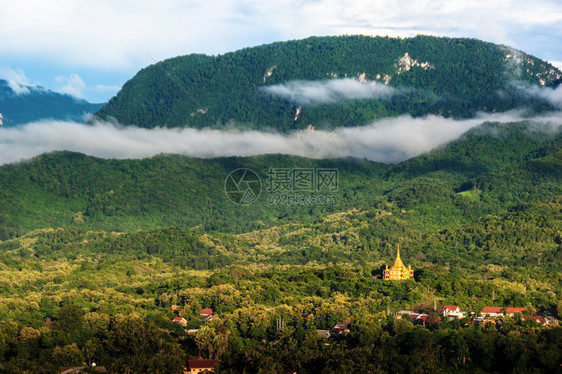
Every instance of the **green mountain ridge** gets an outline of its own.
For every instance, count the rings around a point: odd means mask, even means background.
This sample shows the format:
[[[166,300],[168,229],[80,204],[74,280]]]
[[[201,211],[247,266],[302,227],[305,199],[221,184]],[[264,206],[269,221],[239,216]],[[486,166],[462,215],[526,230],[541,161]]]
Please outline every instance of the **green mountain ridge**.
[[[539,201],[556,196],[562,192],[561,182],[560,134],[528,133],[525,123],[500,124],[486,123],[443,148],[396,165],[388,165],[357,159],[316,160],[282,155],[270,155],[242,158],[197,159],[175,155],[165,155],[139,160],[106,160],[69,152],[57,152],[40,156],[29,161],[0,166],[0,216],[3,238],[34,229],[75,224],[102,230],[126,231],[174,226],[199,228],[203,231],[241,232],[267,227],[278,222],[310,222],[326,214],[392,202],[407,209],[413,206],[426,210],[427,224],[440,226],[448,221],[462,223],[483,213],[526,202]],[[336,197],[336,204],[283,204],[270,200],[275,191],[268,190],[270,169],[335,169],[340,174],[336,191],[302,192],[302,196],[327,195]],[[240,168],[252,169],[260,177],[263,191],[258,200],[247,206],[240,206],[229,200],[225,192],[225,181],[230,172]],[[473,201],[457,192],[478,190],[478,199]],[[493,128],[500,136],[490,137],[487,132]],[[299,191],[285,191],[290,195]]]
[[[530,96],[515,87],[512,81],[520,81],[530,85],[554,85],[562,76],[560,71],[546,62],[511,48],[471,39],[420,36],[407,39],[359,36],[315,37],[248,48],[218,56],[192,55],[171,58],[141,70],[96,114],[99,119],[113,118],[123,124],[144,127],[222,127],[230,123],[238,127],[287,131],[307,128],[310,124],[316,128],[328,128],[363,125],[378,118],[407,114],[418,116],[433,114],[462,118],[473,117],[477,111],[491,112],[526,107],[538,112],[552,110],[552,105],[542,99]],[[357,81],[376,82],[382,87],[386,84],[396,91],[385,98],[359,98],[328,103],[304,104],[269,93],[264,89],[293,82],[326,82],[338,78],[352,78]]]
[[[485,122],[428,153],[392,165],[354,158],[316,159],[275,154],[247,157],[197,158],[167,154],[141,159],[104,159],[67,151],[50,152],[22,162],[0,165],[0,373],[58,373],[62,367],[96,364],[116,373],[184,373],[187,359],[201,357],[221,359],[220,373],[349,373],[354,372],[391,373],[551,373],[559,371],[562,348],[562,327],[540,324],[562,314],[562,128],[526,120],[517,122]],[[192,55],[168,60],[139,72],[99,114],[143,127],[170,126],[241,126],[288,131],[308,126],[327,127],[364,124],[372,119],[404,113],[468,117],[478,110],[504,110],[521,106],[537,112],[552,110],[548,103],[510,89],[513,77],[535,84],[556,85],[557,70],[539,60],[503,46],[466,39],[420,37],[408,39],[341,37],[309,39],[251,48],[221,56]],[[265,93],[263,87],[290,82],[335,79],[335,75],[382,81],[386,73],[395,92],[389,97],[300,106],[293,102]],[[525,308],[522,313],[483,321],[442,317],[439,308],[450,303],[476,315],[486,306]],[[383,272],[395,259],[398,246],[404,264],[412,266],[414,277],[400,283],[382,279]],[[258,198],[245,205],[230,200],[238,185],[244,192],[249,186]],[[389,313],[405,309],[427,314],[424,323]],[[344,322],[349,331],[326,338],[326,330]],[[213,320],[201,321],[202,308],[213,308]],[[171,321],[176,315],[185,318],[186,327]],[[240,180],[241,168],[254,177]]]
[[[0,80],[0,113],[3,117],[2,122],[3,127],[11,127],[42,120],[55,120],[72,121],[80,123],[86,123],[91,115],[100,109],[104,104],[94,104],[67,94],[61,94],[41,87],[33,86],[22,86],[20,90],[26,91],[21,93],[15,93],[6,80]]]

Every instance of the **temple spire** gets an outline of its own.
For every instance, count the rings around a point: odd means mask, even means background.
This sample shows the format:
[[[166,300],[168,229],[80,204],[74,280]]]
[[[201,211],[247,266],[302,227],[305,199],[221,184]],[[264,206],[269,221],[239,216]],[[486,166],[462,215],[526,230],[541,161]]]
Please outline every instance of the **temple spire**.
[[[392,267],[388,268],[388,265],[386,265],[386,269],[383,272],[383,280],[405,280],[409,278],[413,277],[413,271],[410,266],[406,267],[402,261],[400,255],[399,243],[397,246],[397,253],[395,262]]]
[[[405,266],[402,261],[400,257],[400,253],[399,244],[397,246],[397,254],[396,259],[394,265],[394,267],[401,267],[399,268],[405,267]]]

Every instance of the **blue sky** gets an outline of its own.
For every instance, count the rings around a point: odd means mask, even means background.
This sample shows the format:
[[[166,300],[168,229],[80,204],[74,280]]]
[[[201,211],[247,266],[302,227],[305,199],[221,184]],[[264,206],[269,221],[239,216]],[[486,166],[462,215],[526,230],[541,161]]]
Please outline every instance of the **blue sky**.
[[[1,0],[0,5],[0,78],[13,80],[21,84],[39,85],[56,91],[73,94],[93,102],[106,102],[140,69],[153,63],[152,57],[157,60],[193,53],[219,54],[265,43],[323,35],[362,34],[368,35],[413,36],[419,34],[458,37],[470,37],[512,46],[562,67],[562,0],[506,0],[441,1],[371,0],[275,0],[162,0],[158,1],[136,0],[54,0],[50,1],[36,0],[9,1]]]

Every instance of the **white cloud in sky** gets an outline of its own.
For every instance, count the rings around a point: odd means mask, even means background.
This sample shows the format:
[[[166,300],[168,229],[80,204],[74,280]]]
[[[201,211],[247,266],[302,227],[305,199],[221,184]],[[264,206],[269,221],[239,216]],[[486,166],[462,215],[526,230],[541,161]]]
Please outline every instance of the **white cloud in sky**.
[[[340,79],[334,79],[311,81],[304,81],[300,80],[264,87],[263,91],[301,105],[332,103],[348,100],[367,98],[388,98],[395,92],[394,88],[385,85],[379,82],[369,81],[362,82],[356,79],[350,78],[344,78]]]
[[[69,122],[51,121],[38,122],[12,128],[0,128],[0,164],[15,162],[55,150],[69,150],[105,158],[140,158],[153,156],[162,153],[174,153],[197,157],[246,156],[277,153],[319,158],[348,157],[359,157],[386,163],[398,162],[428,151],[442,144],[453,140],[469,129],[486,121],[516,121],[526,118],[522,110],[496,114],[482,114],[473,119],[457,120],[435,116],[420,118],[405,116],[380,120],[366,126],[336,129],[334,134],[326,131],[298,132],[289,135],[254,131],[241,132],[205,129],[177,129],[124,127],[105,122],[98,122],[91,126]],[[552,113],[532,118],[537,125],[551,131],[553,126],[562,126],[562,113]]]
[[[231,0],[202,1],[198,0],[174,0],[150,1],[102,0],[90,1],[60,0],[56,1],[28,0],[24,2],[5,1],[0,4],[2,47],[3,55],[38,56],[74,66],[83,66],[110,69],[129,69],[150,64],[145,51],[160,59],[193,52],[222,53],[247,46],[314,35],[366,34],[371,35],[409,36],[421,33],[437,35],[476,37],[490,41],[509,44],[521,49],[538,44],[537,39],[549,44],[551,49],[561,37],[562,3],[557,0],[536,0],[532,2],[520,0],[475,0],[470,2],[459,0],[398,0],[394,1],[370,0],[281,0],[274,1],[252,0],[239,1]],[[562,59],[562,52],[558,52],[549,59]]]
[[[107,96],[113,96],[120,90],[121,86],[99,84],[88,86],[78,73],[73,73],[67,76],[61,75],[56,76],[53,81],[52,90],[59,93],[68,94],[78,98],[83,99],[87,96],[99,97],[100,95]],[[18,95],[23,94],[27,94],[31,92],[30,87],[37,89],[43,89],[31,82],[22,69],[14,69],[9,66],[0,66],[0,79],[6,80],[10,88]],[[103,100],[97,100],[100,102]]]
[[[29,80],[25,74],[22,69],[13,69],[8,66],[2,66],[0,69],[0,79],[3,79],[7,81],[9,86],[16,95],[25,94],[30,93],[30,89],[25,86],[30,86]]]
[[[553,65],[555,67],[560,70],[562,70],[562,61],[551,61],[553,60],[549,61],[549,63]]]
[[[71,95],[78,98],[84,98],[84,90],[86,89],[86,85],[83,81],[78,74],[74,73],[69,76],[57,76],[55,79],[55,84],[56,86],[54,90],[60,93],[67,94]]]

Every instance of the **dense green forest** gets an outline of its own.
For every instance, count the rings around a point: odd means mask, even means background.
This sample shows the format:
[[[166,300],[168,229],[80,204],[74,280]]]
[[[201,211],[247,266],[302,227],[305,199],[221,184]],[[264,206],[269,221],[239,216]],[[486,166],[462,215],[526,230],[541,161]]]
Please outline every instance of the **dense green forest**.
[[[361,159],[313,159],[274,154],[251,157],[199,158],[165,154],[145,159],[102,159],[68,151],[47,153],[26,161],[0,166],[0,373],[56,373],[61,366],[82,366],[93,373],[93,362],[113,373],[182,373],[190,357],[220,358],[219,373],[429,373],[556,373],[562,369],[562,328],[538,323],[528,315],[562,318],[562,128],[528,121],[504,123],[485,122],[439,148],[397,164],[384,164]],[[471,39],[425,37],[399,38],[346,36],[310,38],[249,48],[218,56],[192,55],[173,58],[142,69],[98,114],[99,118],[142,127],[237,127],[281,131],[363,125],[377,118],[406,114],[469,118],[479,111],[498,112],[524,107],[531,114],[555,109],[546,100],[526,94],[521,86],[556,86],[562,74],[548,63],[511,48]],[[301,102],[295,95],[280,96],[270,89],[348,80],[381,89],[382,94],[369,97],[337,96],[332,102]],[[442,305],[453,304],[476,316],[485,306],[526,308],[523,313],[480,325],[469,318],[437,318]],[[383,270],[394,261],[399,246],[403,261],[414,269],[414,278],[401,282],[383,281]],[[403,308],[428,315],[424,324],[391,314]],[[16,96],[0,81],[13,109],[32,94]],[[350,332],[326,338],[326,332],[342,321]],[[213,320],[201,321],[202,308],[213,308]],[[178,316],[185,318],[186,326],[171,321]],[[37,111],[48,101],[41,95]],[[21,110],[22,115],[33,116],[36,112]]]
[[[357,208],[364,209],[389,202],[414,212],[410,220],[421,222],[429,228],[467,223],[482,215],[517,204],[539,201],[558,196],[562,189],[561,179],[560,134],[528,130],[529,122],[507,124],[485,123],[443,148],[395,165],[389,165],[354,159],[315,160],[283,155],[198,159],[174,155],[163,155],[141,160],[106,160],[69,152],[45,154],[28,161],[0,167],[0,239],[7,239],[34,229],[72,225],[80,227],[114,231],[163,228],[173,226],[194,228],[203,232],[221,232],[238,233],[291,222],[310,223],[326,214]],[[338,169],[338,190],[304,191],[302,195],[332,195],[336,197],[336,204],[284,204],[270,201],[268,170],[281,169]],[[232,203],[225,193],[225,181],[230,172],[239,168],[249,168],[259,174],[262,184],[262,194],[253,204],[242,206]],[[487,135],[493,129],[497,136]],[[472,198],[464,196],[474,191]]]
[[[542,130],[530,122],[484,123],[434,151],[392,166],[358,159],[318,160],[276,155],[243,158],[197,159],[169,154],[141,160],[106,160],[69,152],[46,153],[29,161],[0,166],[0,373],[54,373],[59,366],[100,364],[117,373],[181,373],[188,357],[220,358],[220,373],[283,373],[294,369],[301,373],[369,372],[373,373],[484,372],[501,373],[524,372],[550,373],[559,371],[562,360],[562,327],[545,327],[517,315],[485,328],[459,319],[437,320],[433,305],[455,304],[470,312],[478,312],[485,306],[524,307],[540,315],[562,317],[562,133]],[[299,192],[306,196],[331,194],[337,197],[333,204],[283,204],[270,201],[268,170],[276,168],[338,170],[337,189]],[[253,169],[262,180],[262,194],[250,205],[235,204],[225,193],[225,181],[230,172],[239,168]],[[383,268],[393,262],[399,244],[403,261],[414,268],[414,279],[395,283],[381,280]],[[429,321],[424,327],[386,313],[406,308],[429,313]],[[344,337],[318,338],[317,331],[349,320],[349,333]],[[216,313],[212,321],[201,323],[199,315],[202,308],[213,308]],[[199,329],[194,335],[170,319],[178,315],[187,318],[187,329]]]
[[[9,127],[46,119],[72,121],[81,123],[85,123],[92,114],[102,108],[103,104],[93,104],[81,99],[65,94],[61,94],[41,87],[31,86],[24,86],[20,89],[27,92],[21,93],[14,92],[7,81],[0,79],[0,113],[3,117],[2,126]]]
[[[123,124],[150,128],[163,126],[172,127],[217,127],[230,126],[287,131],[306,128],[310,125],[319,128],[363,125],[377,118],[408,114],[416,116],[431,114],[466,118],[474,116],[478,111],[493,112],[525,107],[535,112],[552,110],[553,106],[543,99],[527,95],[518,85],[552,85],[562,77],[560,71],[546,62],[511,48],[471,39],[419,36],[407,39],[383,37],[353,36],[315,37],[302,40],[275,43],[241,50],[217,56],[195,54],[172,58],[152,65],[138,72],[96,115],[102,119],[115,119]],[[266,89],[294,82],[325,82],[337,78],[361,79],[368,87],[370,82],[376,82],[381,89],[391,87],[391,94],[383,97],[367,98],[355,98],[328,103],[301,103],[297,100],[274,95]]]
[[[19,259],[19,270],[2,271],[16,278],[11,283],[23,283],[18,290],[2,295],[1,348],[2,370],[6,372],[53,373],[56,367],[95,362],[108,367],[111,372],[147,372],[180,373],[187,356],[221,357],[221,372],[284,372],[295,369],[303,373],[374,372],[410,373],[441,372],[556,372],[560,361],[562,329],[539,326],[520,317],[505,318],[501,327],[492,325],[485,329],[463,326],[467,322],[456,319],[430,322],[426,327],[415,326],[408,320],[396,320],[385,312],[386,307],[408,303],[431,309],[424,297],[433,298],[440,294],[461,294],[463,286],[475,284],[469,292],[479,288],[481,293],[496,290],[501,297],[496,303],[510,304],[510,293],[523,298],[514,302],[532,301],[501,280],[500,274],[472,273],[468,279],[459,270],[432,265],[418,267],[421,274],[415,281],[390,284],[371,277],[369,267],[330,266],[326,267],[235,267],[210,273],[179,269],[155,258],[133,261],[90,259],[35,263]],[[343,339],[317,338],[316,329],[326,329],[351,317],[350,333]],[[199,329],[195,335],[188,335],[181,325],[170,322],[177,312],[188,319],[188,328]],[[203,324],[198,320],[201,307],[215,307],[216,314],[212,321]],[[180,311],[172,312],[171,305],[181,305]],[[547,291],[532,290],[527,293],[537,295]],[[40,286],[45,292],[33,291],[33,286]],[[488,295],[480,304],[492,301]],[[445,285],[454,285],[452,290],[446,290]]]

